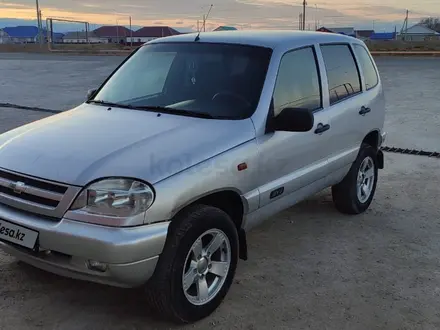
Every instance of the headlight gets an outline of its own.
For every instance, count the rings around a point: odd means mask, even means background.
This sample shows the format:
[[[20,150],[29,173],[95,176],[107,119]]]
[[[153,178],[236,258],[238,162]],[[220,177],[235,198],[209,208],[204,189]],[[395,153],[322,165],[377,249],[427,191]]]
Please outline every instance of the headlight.
[[[116,217],[128,217],[137,215],[147,210],[152,204],[154,200],[154,192],[148,185],[142,182],[131,179],[119,178],[113,179],[106,179],[94,183],[85,188],[76,199],[72,205],[70,210],[80,210],[92,214],[102,215]]]

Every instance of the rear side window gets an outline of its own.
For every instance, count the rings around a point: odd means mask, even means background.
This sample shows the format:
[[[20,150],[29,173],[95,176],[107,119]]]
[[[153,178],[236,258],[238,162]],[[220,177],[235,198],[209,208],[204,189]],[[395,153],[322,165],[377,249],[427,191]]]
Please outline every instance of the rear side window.
[[[352,53],[348,45],[322,45],[321,48],[327,73],[329,88],[330,104],[333,104],[350,97],[355,94],[359,93],[361,90],[361,86],[360,77],[356,63]]]
[[[354,50],[359,63],[363,73],[366,85],[367,90],[374,88],[378,83],[378,76],[372,61],[371,57],[367,51],[363,46],[359,45],[354,45]]]
[[[284,108],[304,108],[312,111],[321,108],[321,93],[320,80],[314,50],[310,47],[301,49],[295,50],[285,54],[281,60],[273,97],[274,105],[274,116],[278,115]]]

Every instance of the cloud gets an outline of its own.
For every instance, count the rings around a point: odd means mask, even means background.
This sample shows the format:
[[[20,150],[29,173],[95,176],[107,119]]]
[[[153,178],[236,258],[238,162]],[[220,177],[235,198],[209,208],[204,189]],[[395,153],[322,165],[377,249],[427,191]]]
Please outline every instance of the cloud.
[[[2,2],[0,4],[0,8],[4,6],[5,7],[28,7],[24,4],[14,3],[10,3]]]
[[[122,7],[133,8],[137,9],[142,8],[148,8],[148,6],[144,5],[128,4],[121,4],[118,6]]]
[[[85,3],[81,4],[83,7],[92,8],[101,8],[101,6],[96,4],[90,4]]]

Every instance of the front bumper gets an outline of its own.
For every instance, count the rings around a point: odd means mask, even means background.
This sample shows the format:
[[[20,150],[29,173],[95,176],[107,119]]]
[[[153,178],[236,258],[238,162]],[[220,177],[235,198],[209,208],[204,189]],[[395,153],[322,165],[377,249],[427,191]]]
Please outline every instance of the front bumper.
[[[38,231],[39,235],[38,241],[39,251],[30,250],[4,241],[0,241],[0,248],[21,260],[38,268],[67,277],[123,287],[134,287],[144,284],[152,275],[164,246],[168,230],[169,222],[165,222],[149,225],[124,228],[108,227],[74,221],[65,218],[57,220],[23,212],[0,204],[0,219]],[[107,266],[104,271],[92,270],[88,265],[89,260],[97,261]]]

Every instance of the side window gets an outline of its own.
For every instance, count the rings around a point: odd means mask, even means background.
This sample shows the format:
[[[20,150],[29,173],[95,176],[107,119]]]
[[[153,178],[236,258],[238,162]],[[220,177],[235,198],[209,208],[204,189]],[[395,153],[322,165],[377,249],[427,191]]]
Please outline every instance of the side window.
[[[355,60],[351,51],[348,45],[322,45],[321,48],[327,73],[329,88],[330,104],[333,104],[350,97],[352,95],[361,92],[361,86],[360,77]]]
[[[293,108],[305,108],[311,110],[316,110],[322,107],[320,81],[318,69],[315,54],[313,48],[310,47],[293,51],[284,55],[281,61],[279,69],[273,97],[274,107],[274,116],[278,115],[283,109],[288,107]]]
[[[374,88],[378,83],[378,76],[371,57],[368,52],[363,46],[359,45],[354,45],[354,50],[359,63],[362,69],[366,85],[367,90]]]

